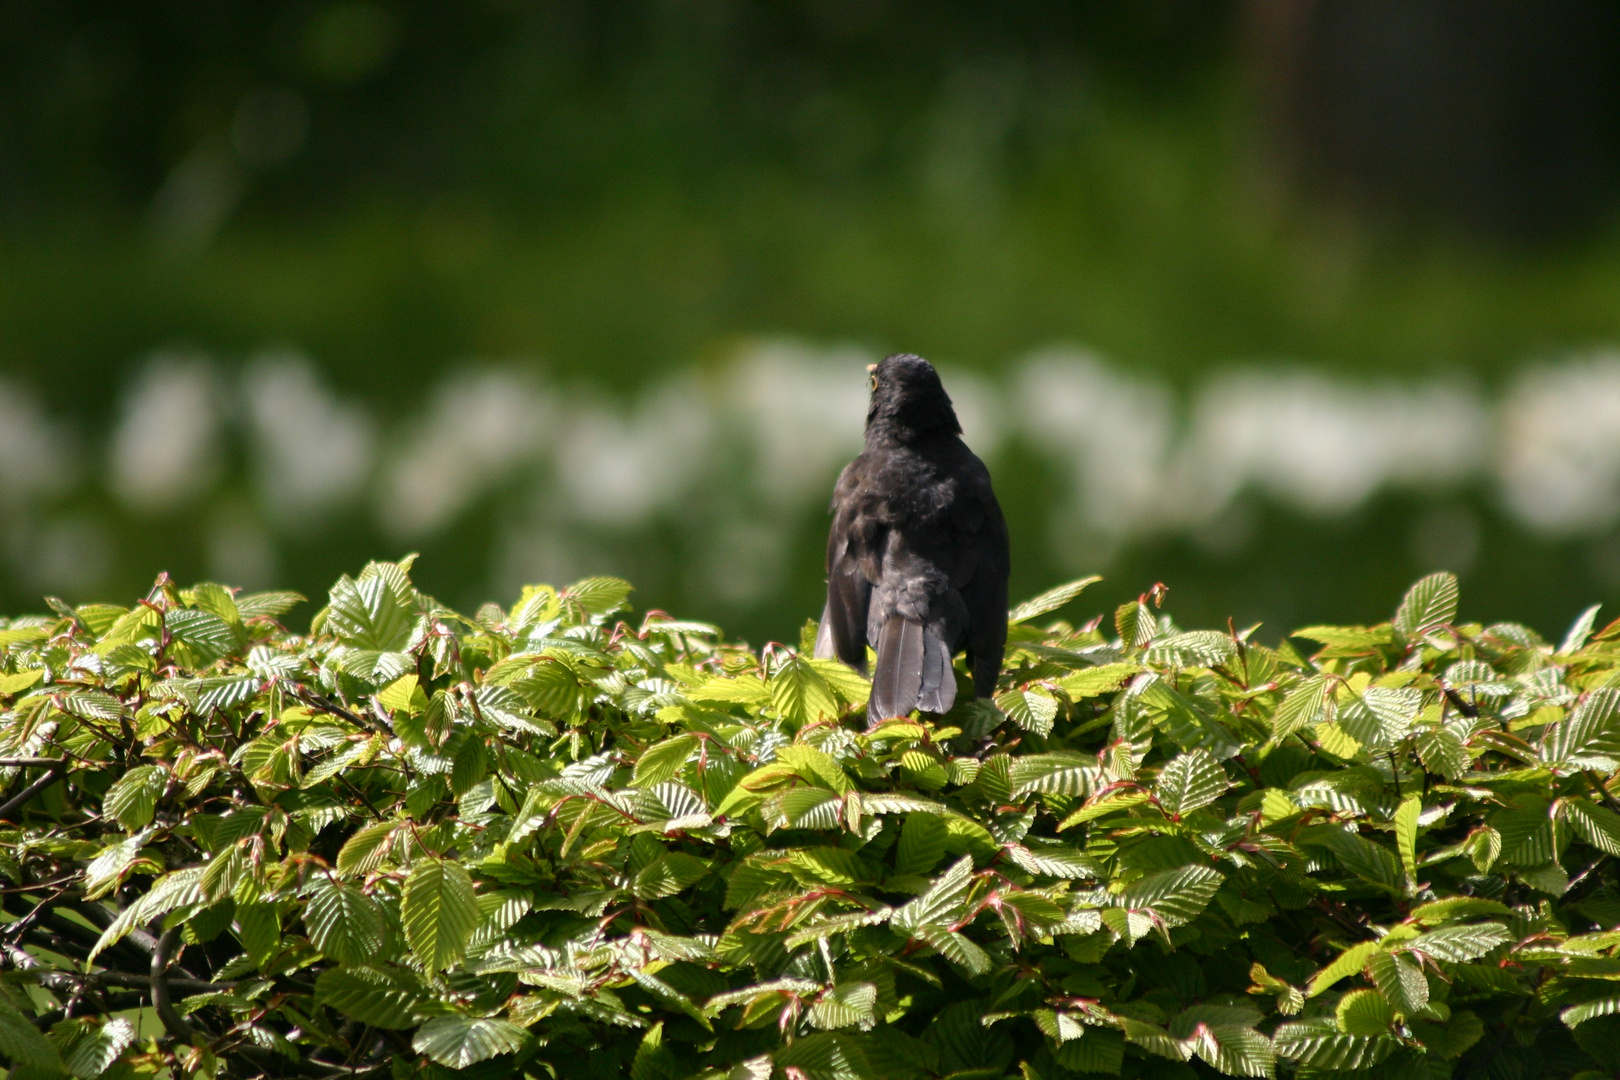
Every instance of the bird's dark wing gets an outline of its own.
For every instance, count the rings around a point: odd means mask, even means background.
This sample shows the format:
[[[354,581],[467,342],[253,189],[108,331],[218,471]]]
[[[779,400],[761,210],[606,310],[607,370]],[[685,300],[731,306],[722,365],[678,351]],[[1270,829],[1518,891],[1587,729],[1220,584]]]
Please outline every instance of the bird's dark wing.
[[[1010,569],[1009,538],[1004,518],[991,486],[987,469],[974,457],[975,475],[964,494],[963,507],[972,506],[967,519],[973,526],[970,540],[964,536],[960,542],[958,567],[965,575],[958,589],[966,609],[967,632],[965,644],[971,658],[975,696],[988,697],[994,693],[1004,655],[1008,623],[1008,580]]]
[[[867,625],[872,583],[863,571],[864,536],[870,525],[861,513],[859,486],[860,460],[856,460],[842,473],[836,486],[832,506],[833,520],[829,535],[827,557],[827,598],[816,641],[816,655],[821,658],[837,658],[865,675],[866,669]]]

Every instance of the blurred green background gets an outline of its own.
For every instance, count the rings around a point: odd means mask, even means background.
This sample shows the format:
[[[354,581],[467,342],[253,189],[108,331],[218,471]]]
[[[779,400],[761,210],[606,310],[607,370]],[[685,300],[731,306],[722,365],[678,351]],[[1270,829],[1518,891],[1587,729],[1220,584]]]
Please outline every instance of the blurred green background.
[[[1270,638],[1305,622],[1386,618],[1409,580],[1442,566],[1462,575],[1465,616],[1522,620],[1554,636],[1588,603],[1620,598],[1620,369],[1606,351],[1620,341],[1620,14],[1600,2],[954,2],[903,0],[471,2],[2,0],[0,26],[0,606],[37,609],[41,594],[127,600],[159,571],[321,593],[337,573],[418,548],[421,586],[460,607],[513,596],[518,582],[613,571],[638,583],[637,604],[722,621],[733,634],[790,640],[819,607],[825,496],[859,420],[865,363],[895,349],[928,355],[988,418],[977,429],[1013,528],[1015,597],[1091,570],[1105,574],[1095,611],[1164,581],[1183,624],[1266,621]]]

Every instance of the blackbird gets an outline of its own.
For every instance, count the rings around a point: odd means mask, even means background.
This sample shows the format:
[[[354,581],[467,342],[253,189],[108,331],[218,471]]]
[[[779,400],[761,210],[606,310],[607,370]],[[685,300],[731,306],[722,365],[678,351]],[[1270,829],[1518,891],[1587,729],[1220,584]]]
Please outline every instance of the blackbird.
[[[934,368],[918,355],[896,354],[869,368],[871,391],[863,452],[843,470],[835,486],[827,554],[828,594],[816,641],[816,656],[837,659],[864,673],[868,643],[877,653],[868,710],[869,724],[908,714],[915,708],[942,714],[952,708],[957,690],[951,656],[965,648],[977,697],[992,695],[1002,664],[1007,630],[1008,534],[986,467],[964,444],[954,408]]]

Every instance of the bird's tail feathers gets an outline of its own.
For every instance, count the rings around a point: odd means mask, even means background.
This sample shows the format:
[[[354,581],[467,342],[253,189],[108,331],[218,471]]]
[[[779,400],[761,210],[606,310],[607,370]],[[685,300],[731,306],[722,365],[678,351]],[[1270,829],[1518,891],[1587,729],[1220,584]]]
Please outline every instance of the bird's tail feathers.
[[[836,648],[833,637],[831,604],[830,600],[825,607],[819,623],[815,643],[814,654],[817,659],[832,659],[836,657]]]
[[[924,627],[924,643],[918,706],[925,711],[942,714],[948,712],[954,704],[957,686],[949,650],[940,636],[930,628]]]
[[[925,632],[922,624],[895,613],[889,617],[880,630],[876,651],[877,655],[868,708],[868,722],[872,724],[892,718],[907,716],[918,704],[922,686],[924,664]]]

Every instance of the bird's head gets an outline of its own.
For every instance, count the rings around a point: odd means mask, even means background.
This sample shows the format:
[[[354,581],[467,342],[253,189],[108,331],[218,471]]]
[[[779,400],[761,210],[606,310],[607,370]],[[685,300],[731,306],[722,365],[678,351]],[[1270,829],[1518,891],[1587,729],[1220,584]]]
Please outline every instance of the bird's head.
[[[871,392],[867,423],[868,441],[874,439],[907,442],[932,436],[960,434],[961,428],[950,400],[935,369],[929,362],[913,354],[894,354],[869,367]]]

